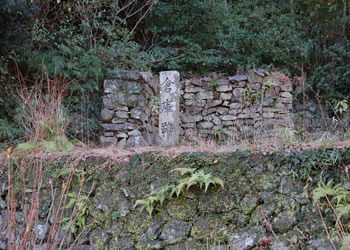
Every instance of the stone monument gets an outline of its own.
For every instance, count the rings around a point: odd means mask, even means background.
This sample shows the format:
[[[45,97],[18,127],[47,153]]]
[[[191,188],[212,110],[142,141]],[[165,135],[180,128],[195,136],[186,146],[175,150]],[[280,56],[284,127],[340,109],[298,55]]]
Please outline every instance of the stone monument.
[[[179,98],[180,94],[179,85],[180,74],[176,71],[164,71],[160,73],[160,83],[159,114],[159,136],[160,140],[159,143],[161,147],[168,147],[175,146],[179,141],[180,128],[179,109]]]

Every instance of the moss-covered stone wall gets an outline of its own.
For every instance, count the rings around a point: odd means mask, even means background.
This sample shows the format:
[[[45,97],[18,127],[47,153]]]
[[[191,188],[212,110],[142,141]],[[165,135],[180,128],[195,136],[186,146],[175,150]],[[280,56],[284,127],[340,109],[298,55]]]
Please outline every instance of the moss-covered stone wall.
[[[69,174],[68,167],[75,166],[75,174],[72,180],[70,194],[80,193],[89,196],[85,206],[87,210],[83,215],[84,223],[76,226],[71,243],[83,227],[87,231],[81,237],[79,249],[87,249],[91,246],[95,249],[265,249],[332,249],[323,226],[318,212],[313,205],[310,193],[320,179],[333,181],[347,187],[349,180],[344,171],[344,166],[350,162],[350,151],[344,150],[329,149],[301,153],[293,152],[253,153],[244,151],[218,154],[200,153],[183,153],[176,157],[169,157],[157,152],[151,152],[132,155],[128,161],[113,161],[105,157],[86,157],[80,160],[64,158],[48,161],[44,168],[43,183],[51,179],[54,185],[59,189],[63,180],[67,181]],[[142,199],[162,186],[177,183],[181,177],[178,172],[170,171],[176,168],[191,168],[200,169],[224,181],[224,188],[210,184],[207,192],[194,185],[178,197],[174,196],[170,199],[166,199],[162,205],[156,204],[151,216],[146,210],[140,211],[140,207],[135,207],[136,200]],[[40,238],[45,242],[53,222],[47,218],[51,200],[47,195],[39,209],[39,224],[42,228]],[[19,225],[24,224],[23,203],[23,187],[20,177],[15,177],[18,220]],[[7,192],[2,189],[1,198],[1,216],[5,219],[7,208]],[[27,171],[26,180],[28,191],[33,181],[34,171]],[[324,215],[326,224],[330,227],[335,227],[331,213]],[[7,178],[4,171],[0,184],[6,186]],[[65,216],[69,217],[72,213],[72,208],[66,208]],[[6,244],[6,236],[1,238],[0,248]]]

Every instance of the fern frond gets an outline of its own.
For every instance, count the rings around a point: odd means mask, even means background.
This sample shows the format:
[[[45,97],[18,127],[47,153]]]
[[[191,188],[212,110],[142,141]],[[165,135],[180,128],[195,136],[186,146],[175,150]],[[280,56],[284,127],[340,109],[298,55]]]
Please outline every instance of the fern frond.
[[[214,183],[220,185],[223,190],[224,188],[224,184],[223,180],[219,179],[221,178],[213,177],[213,179]]]
[[[179,171],[182,176],[187,174],[191,174],[195,173],[196,169],[194,168],[176,168],[170,171],[171,172]]]

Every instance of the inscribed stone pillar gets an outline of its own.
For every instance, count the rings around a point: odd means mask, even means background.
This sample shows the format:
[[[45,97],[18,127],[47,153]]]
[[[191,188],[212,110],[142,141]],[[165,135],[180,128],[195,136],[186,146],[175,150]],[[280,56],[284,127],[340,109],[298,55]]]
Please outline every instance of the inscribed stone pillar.
[[[180,93],[179,86],[179,81],[180,77],[179,72],[175,71],[164,71],[160,73],[160,94],[159,127],[160,147],[169,147],[174,146],[178,143],[179,139],[180,130],[179,115],[179,97]]]

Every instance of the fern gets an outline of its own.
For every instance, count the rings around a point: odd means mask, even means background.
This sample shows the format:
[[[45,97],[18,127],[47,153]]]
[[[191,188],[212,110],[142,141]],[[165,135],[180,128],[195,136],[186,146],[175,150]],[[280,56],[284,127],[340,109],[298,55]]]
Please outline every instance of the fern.
[[[322,198],[328,197],[330,201],[334,202],[336,211],[338,214],[340,219],[343,215],[349,215],[350,213],[350,192],[346,190],[339,184],[333,185],[333,184],[332,180],[325,184],[322,182],[319,183],[317,188],[313,191],[313,197],[314,203],[319,202],[323,199]]]
[[[182,176],[188,174],[192,174],[197,170],[194,168],[176,168],[170,171],[171,172],[179,171]]]
[[[140,212],[146,209],[150,216],[151,216],[158,202],[161,206],[166,199],[171,199],[176,193],[176,197],[179,197],[181,193],[184,193],[184,191],[189,189],[192,185],[198,185],[200,189],[204,189],[205,194],[211,184],[215,185],[217,184],[224,188],[224,184],[222,180],[218,178],[214,177],[209,173],[207,174],[202,170],[198,171],[193,168],[177,168],[169,172],[179,171],[181,175],[191,175],[179,180],[176,186],[172,184],[170,185],[166,185],[158,189],[159,190],[152,191],[150,195],[144,199],[137,200],[134,207],[141,206]]]

